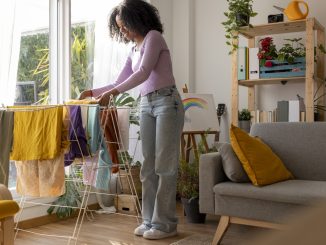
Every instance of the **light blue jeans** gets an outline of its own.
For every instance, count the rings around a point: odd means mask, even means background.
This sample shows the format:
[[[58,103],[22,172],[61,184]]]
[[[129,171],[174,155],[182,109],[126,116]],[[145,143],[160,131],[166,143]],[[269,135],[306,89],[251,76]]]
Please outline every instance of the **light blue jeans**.
[[[176,216],[176,184],[179,160],[180,144],[180,138],[184,122],[184,108],[179,93],[174,86],[158,90],[142,97],[140,104],[140,134],[142,145],[144,160],[141,170],[140,177],[142,184],[142,211],[143,223],[152,228],[166,232],[171,232],[176,230],[178,220]]]

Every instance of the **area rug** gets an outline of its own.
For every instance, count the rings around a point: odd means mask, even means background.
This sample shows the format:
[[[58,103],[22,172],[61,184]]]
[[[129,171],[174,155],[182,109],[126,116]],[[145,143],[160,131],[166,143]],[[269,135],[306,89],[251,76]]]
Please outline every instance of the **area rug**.
[[[205,234],[195,234],[190,236],[189,236],[178,241],[170,244],[171,245],[211,245],[213,238],[213,236]]]

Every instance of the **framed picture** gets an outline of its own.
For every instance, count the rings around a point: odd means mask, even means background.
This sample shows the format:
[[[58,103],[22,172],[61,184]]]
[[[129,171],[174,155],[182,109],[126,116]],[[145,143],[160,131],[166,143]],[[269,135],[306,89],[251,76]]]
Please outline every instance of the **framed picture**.
[[[216,107],[214,101],[213,95],[211,94],[184,93],[182,95],[182,100],[185,111],[185,120],[183,132],[193,131],[219,131],[218,118],[217,120]]]

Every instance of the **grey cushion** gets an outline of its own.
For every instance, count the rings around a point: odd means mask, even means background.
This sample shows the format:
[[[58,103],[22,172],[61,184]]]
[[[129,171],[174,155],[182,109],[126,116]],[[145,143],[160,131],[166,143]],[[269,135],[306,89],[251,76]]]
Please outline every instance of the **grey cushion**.
[[[217,184],[213,189],[216,194],[223,196],[225,195],[230,196],[234,196],[253,199],[264,200],[269,201],[290,203],[304,205],[310,205],[319,201],[326,200],[326,182],[324,181],[291,180],[288,180],[269,185],[262,187],[257,187],[251,184],[247,183],[241,183],[225,182]]]
[[[298,212],[302,211],[305,207],[309,207],[309,206],[294,204],[293,203],[277,202],[262,200],[233,196],[225,196],[215,195],[215,215],[225,215],[263,221],[279,223],[286,223],[293,215],[297,216]]]
[[[241,162],[239,160],[233,150],[231,144],[227,143],[223,143],[218,150],[221,155],[224,172],[229,179],[234,182],[251,182],[242,166]]]

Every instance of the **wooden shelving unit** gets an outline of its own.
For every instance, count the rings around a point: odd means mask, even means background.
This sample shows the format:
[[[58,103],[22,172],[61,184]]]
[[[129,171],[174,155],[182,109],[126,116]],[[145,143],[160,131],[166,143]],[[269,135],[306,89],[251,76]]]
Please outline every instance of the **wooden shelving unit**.
[[[238,112],[239,108],[238,104],[239,100],[239,86],[244,86],[248,87],[248,109],[251,111],[256,110],[255,99],[255,86],[271,84],[280,84],[305,83],[305,94],[306,116],[306,122],[314,122],[314,98],[315,88],[321,85],[325,76],[324,62],[324,55],[321,51],[317,49],[316,60],[317,58],[316,69],[316,75],[315,72],[314,51],[315,41],[315,31],[316,33],[316,42],[318,47],[321,44],[325,46],[325,28],[314,18],[309,18],[304,20],[258,25],[251,28],[247,27],[240,28],[239,34],[248,39],[248,48],[255,47],[255,38],[261,36],[299,32],[305,32],[306,37],[306,41],[305,45],[306,49],[306,73],[305,77],[296,77],[278,78],[266,79],[244,80],[238,80],[237,71],[238,60],[237,59],[238,55],[235,51],[232,56],[232,116],[231,120],[234,125],[238,125]],[[316,102],[321,105],[326,104],[323,96]],[[322,88],[318,90],[318,94],[322,95],[325,91],[323,86]],[[324,120],[324,115],[321,115],[321,120]],[[235,40],[235,44],[237,44],[237,40]]]

